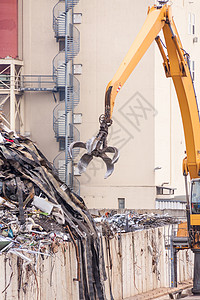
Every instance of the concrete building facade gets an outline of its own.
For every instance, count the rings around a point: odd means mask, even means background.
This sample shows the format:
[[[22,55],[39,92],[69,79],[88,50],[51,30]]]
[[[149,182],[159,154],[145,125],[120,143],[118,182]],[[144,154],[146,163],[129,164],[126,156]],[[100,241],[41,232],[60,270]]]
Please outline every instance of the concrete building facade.
[[[175,189],[176,195],[184,195],[184,180],[182,174],[182,161],[184,157],[185,145],[180,114],[174,88],[171,79],[166,79],[162,64],[162,60],[155,42],[149,49],[117,96],[113,116],[113,123],[109,132],[109,145],[118,147],[120,151],[120,160],[116,163],[114,173],[105,181],[105,164],[99,159],[93,159],[85,173],[80,176],[76,175],[76,164],[82,152],[74,159],[74,166],[69,162],[69,166],[78,186],[80,182],[80,194],[90,208],[116,208],[120,207],[133,208],[152,208],[156,207],[157,185]],[[148,6],[154,5],[155,1],[120,0],[79,0],[68,13],[68,17],[80,34],[80,52],[68,62],[68,72],[75,73],[76,79],[80,84],[80,102],[69,114],[69,120],[76,118],[78,120],[75,125],[76,137],[84,142],[96,134],[99,128],[98,118],[104,111],[104,99],[106,86],[112,78],[145,20]],[[41,76],[52,76],[54,59],[63,48],[63,39],[56,38],[52,28],[53,22],[53,10],[58,1],[54,0],[33,1],[29,0],[18,0],[18,59],[23,62],[22,73],[26,76],[38,75],[30,79],[38,86]],[[20,96],[22,100],[20,105],[22,122],[17,121],[16,130],[30,137],[35,141],[50,161],[56,163],[58,168],[63,165],[64,157],[62,153],[63,147],[61,139],[55,139],[55,132],[53,128],[55,108],[61,103],[61,108],[57,108],[56,113],[64,116],[63,91],[51,89],[42,90],[22,90]],[[198,85],[200,78],[199,67],[200,63],[199,52],[200,48],[198,40],[199,34],[199,25],[200,3],[196,0],[175,0],[172,6],[173,13],[178,30],[185,49],[191,56],[191,68],[194,75],[197,97],[200,92]],[[8,120],[10,115],[9,104],[5,103],[3,109]],[[57,17],[62,17],[63,5],[58,12]],[[51,85],[55,77],[49,78],[45,81],[52,81],[46,85]],[[62,131],[63,123],[57,127]]]

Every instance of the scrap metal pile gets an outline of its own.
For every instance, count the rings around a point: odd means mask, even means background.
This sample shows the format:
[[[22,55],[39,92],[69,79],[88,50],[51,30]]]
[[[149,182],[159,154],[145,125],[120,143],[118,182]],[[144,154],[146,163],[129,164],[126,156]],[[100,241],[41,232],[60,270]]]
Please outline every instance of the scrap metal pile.
[[[0,253],[10,252],[19,256],[27,262],[32,262],[28,253],[46,255],[53,255],[57,250],[59,243],[63,241],[70,241],[75,245],[78,266],[77,271],[77,279],[79,282],[80,299],[105,299],[104,289],[105,271],[103,267],[101,241],[99,237],[93,220],[83,200],[75,194],[65,185],[59,180],[52,166],[36,146],[31,140],[21,136],[17,136],[14,132],[10,131],[2,124],[0,124]]]
[[[135,212],[128,212],[130,213],[118,214],[107,213],[101,217],[97,217],[94,219],[98,227],[100,227],[102,230],[103,235],[112,237],[113,236],[118,232],[129,232],[151,228],[159,227],[170,224],[174,224],[179,223],[177,219],[168,215],[169,214],[161,215],[152,213],[150,214],[144,213],[146,214],[139,214]]]

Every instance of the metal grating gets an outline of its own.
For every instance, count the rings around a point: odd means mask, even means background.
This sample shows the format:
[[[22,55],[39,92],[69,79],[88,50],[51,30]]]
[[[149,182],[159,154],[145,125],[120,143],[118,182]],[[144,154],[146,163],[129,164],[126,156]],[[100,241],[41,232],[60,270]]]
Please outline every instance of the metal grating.
[[[20,90],[23,91],[57,91],[57,80],[55,76],[47,75],[21,75],[21,81]]]
[[[79,104],[80,98],[80,84],[77,78],[71,74],[69,74],[69,84],[67,88],[68,93],[67,94],[67,112],[73,111],[74,108]],[[54,109],[53,114],[54,120],[54,124],[59,122],[58,121],[58,119],[61,125],[61,119],[63,119],[63,118],[65,111],[65,101],[61,101]]]
[[[79,53],[80,49],[80,33],[78,29],[72,24],[70,22],[69,27],[69,34],[67,44],[67,56],[68,60],[70,60],[72,59]]]
[[[55,73],[60,66],[65,63],[65,60],[66,58],[68,63],[71,60],[79,53],[80,49],[80,34],[79,30],[74,26],[75,25],[69,24],[69,34],[67,42],[67,54],[65,54],[65,50],[61,51],[54,57],[53,62],[53,74],[55,74]]]

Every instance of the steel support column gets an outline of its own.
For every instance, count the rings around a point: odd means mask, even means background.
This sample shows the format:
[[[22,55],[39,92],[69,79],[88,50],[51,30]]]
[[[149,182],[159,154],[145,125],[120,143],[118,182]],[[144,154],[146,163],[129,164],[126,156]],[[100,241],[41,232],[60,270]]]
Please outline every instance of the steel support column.
[[[68,0],[65,0],[65,182],[68,186],[68,114],[67,110],[68,106],[67,99],[68,101],[68,87],[67,89],[68,83],[67,69],[68,55],[67,51],[68,37],[68,21],[67,17],[68,5]]]
[[[16,103],[15,94],[15,65],[13,61],[10,65],[10,129],[14,131],[15,131],[15,113],[16,115],[15,108],[15,101]]]
[[[200,294],[200,250],[198,249],[193,249],[194,255],[194,273],[193,284],[192,293],[195,294]]]

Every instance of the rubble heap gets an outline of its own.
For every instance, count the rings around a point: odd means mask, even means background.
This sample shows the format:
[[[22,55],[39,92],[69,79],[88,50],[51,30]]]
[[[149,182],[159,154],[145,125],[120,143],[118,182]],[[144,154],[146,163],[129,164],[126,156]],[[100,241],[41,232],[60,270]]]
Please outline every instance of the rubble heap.
[[[169,214],[161,215],[152,213],[150,214],[144,213],[146,214],[139,214],[135,212],[129,212],[131,213],[117,214],[107,213],[101,217],[97,217],[94,219],[98,227],[101,227],[103,235],[112,237],[113,236],[118,232],[129,232],[151,228],[159,227],[170,224],[177,224],[179,221],[175,218],[168,215]]]
[[[14,132],[10,131],[0,123],[0,251],[13,253],[28,261],[30,260],[27,253],[41,253],[41,255],[51,255],[57,251],[56,249],[61,241],[70,241],[75,245],[78,266],[77,271],[77,279],[79,282],[80,299],[105,299],[103,279],[105,281],[105,270],[103,267],[102,250],[101,241],[99,237],[93,220],[82,198],[73,193],[68,187],[61,182],[52,166],[38,148],[31,140],[21,136],[17,136]]]

